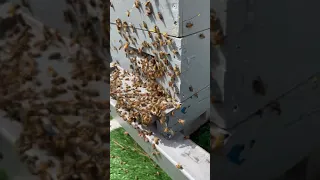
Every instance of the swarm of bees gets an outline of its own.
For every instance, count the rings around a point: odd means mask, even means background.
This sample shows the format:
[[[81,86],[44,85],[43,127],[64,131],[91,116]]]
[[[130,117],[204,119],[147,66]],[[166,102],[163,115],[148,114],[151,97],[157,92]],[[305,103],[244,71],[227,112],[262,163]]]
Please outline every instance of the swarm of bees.
[[[124,70],[117,61],[112,64],[113,70],[110,76],[110,96],[117,101],[116,108],[119,115],[139,132],[139,136],[143,138],[146,142],[149,141],[147,137],[149,134],[135,125],[140,124],[147,126],[158,120],[163,127],[164,134],[174,135],[174,130],[167,127],[166,118],[168,114],[167,110],[173,108],[172,117],[177,109],[180,109],[181,105],[174,96],[179,93],[175,84],[181,73],[181,69],[177,64],[173,64],[172,58],[180,54],[172,38],[166,33],[161,32],[160,28],[156,25],[152,27],[144,21],[140,24],[141,28],[146,29],[148,34],[149,38],[141,42],[136,41],[139,37],[134,25],[119,18],[115,22],[115,28],[123,39],[119,40],[120,47],[113,46],[114,51],[123,51],[131,63],[130,69]],[[139,0],[135,0],[134,8],[145,8],[146,15],[150,16],[153,12],[151,0],[142,5]],[[156,146],[159,142],[159,138],[155,137],[151,147],[155,150],[152,155],[157,155],[160,153],[156,150]],[[162,14],[158,11],[157,16],[159,20],[163,20]],[[178,119],[177,124],[184,125],[184,120]],[[128,18],[131,14],[127,12]],[[199,37],[203,39],[205,37]]]
[[[91,83],[101,83],[104,87],[109,81],[109,70],[103,57],[97,55],[97,50],[101,45],[97,40],[97,35],[93,29],[93,18],[88,15],[82,19],[77,19],[68,13],[68,24],[82,24],[82,27],[77,29],[72,37],[73,42],[61,36],[60,32],[45,26],[41,27],[31,27],[19,11],[19,5],[12,5],[7,15],[14,19],[15,25],[6,27],[5,40],[0,40],[0,55],[0,109],[5,112],[6,117],[19,122],[23,127],[20,137],[16,143],[16,147],[21,156],[21,160],[26,162],[31,173],[39,176],[41,180],[58,179],[81,179],[85,180],[109,178],[109,146],[105,143],[109,142],[109,100],[100,99],[100,90],[92,88]],[[86,8],[82,1],[68,1],[71,7],[77,8],[82,14],[86,14]],[[49,155],[48,159],[41,158],[31,153],[35,147]],[[70,67],[70,71],[67,75],[52,64],[62,63],[65,68]],[[39,59],[47,58],[49,66],[45,67],[40,63]],[[100,7],[107,12],[109,5],[101,1]],[[72,49],[76,49],[75,53],[66,52],[62,49]],[[90,1],[89,5],[96,7],[95,1]],[[51,174],[53,168],[57,170],[57,174]],[[59,49],[53,52],[49,49]]]
[[[179,52],[176,48],[172,38],[166,33],[161,32],[158,26],[154,26],[153,30],[148,31],[148,34],[151,40],[151,42],[144,41],[140,44],[138,44],[136,36],[133,32],[135,30],[132,24],[122,20],[118,18],[116,21],[116,27],[118,31],[125,41],[118,47],[114,46],[114,51],[123,50],[129,59],[131,63],[131,70],[140,75],[152,80],[160,80],[164,78],[168,79],[169,81],[167,85],[163,85],[166,87],[166,92],[171,94],[171,96],[176,96],[173,94],[179,94],[178,89],[175,84],[181,72],[180,68],[177,64],[173,64],[169,59],[179,54]],[[146,22],[143,21],[141,26],[147,29],[149,28]],[[151,50],[152,54],[144,53]],[[129,26],[133,30],[131,31],[129,30]],[[132,45],[135,45],[134,49]],[[171,51],[171,53],[167,51]]]
[[[153,116],[159,117],[163,117],[166,115],[165,110],[171,108],[179,106],[179,103],[175,102],[165,91],[155,80],[147,79],[142,80],[139,76],[135,76],[134,74],[124,70],[116,64],[114,64],[114,69],[110,76],[111,82],[110,86],[111,86],[110,96],[117,101],[117,110],[121,117],[129,123],[134,122],[139,122],[143,124],[148,125],[152,122]]]

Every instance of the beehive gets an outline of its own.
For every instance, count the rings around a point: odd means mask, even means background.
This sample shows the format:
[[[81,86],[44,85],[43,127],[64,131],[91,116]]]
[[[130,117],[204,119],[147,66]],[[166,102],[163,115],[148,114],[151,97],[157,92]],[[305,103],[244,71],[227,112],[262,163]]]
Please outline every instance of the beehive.
[[[210,22],[209,1],[202,1],[197,4],[190,1],[148,1],[144,3],[139,1],[139,6],[133,1],[113,1],[110,12],[110,52],[112,57],[112,61],[117,63],[121,68],[138,76],[145,79],[154,79],[175,102],[180,104],[180,108],[167,108],[160,119],[165,119],[165,123],[158,123],[158,129],[174,132],[185,130],[186,135],[192,132],[186,130],[192,123],[198,117],[209,109],[210,61]],[[145,13],[148,8],[153,8],[150,15]],[[197,14],[193,19],[187,20],[191,14]],[[172,8],[175,9],[173,18],[168,11],[173,11]],[[161,18],[157,17],[159,12],[163,12]],[[199,10],[200,6],[209,11]],[[177,121],[184,120],[183,126]],[[196,125],[191,125],[196,127],[202,123]]]

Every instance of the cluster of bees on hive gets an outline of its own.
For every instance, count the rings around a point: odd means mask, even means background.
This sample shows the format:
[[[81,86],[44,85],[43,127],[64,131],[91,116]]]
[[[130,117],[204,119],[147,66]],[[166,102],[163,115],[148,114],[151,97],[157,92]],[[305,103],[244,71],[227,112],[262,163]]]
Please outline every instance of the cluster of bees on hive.
[[[148,33],[151,43],[144,41],[139,45],[135,35],[136,29],[134,25],[118,18],[115,23],[118,32],[125,41],[120,47],[112,47],[116,51],[123,50],[126,55],[129,59],[131,63],[131,72],[122,69],[117,61],[114,64],[113,71],[110,78],[111,80],[111,97],[117,100],[117,110],[123,119],[130,123],[133,122],[139,122],[145,125],[149,125],[152,121],[154,117],[158,118],[162,124],[165,124],[165,110],[172,108],[179,109],[181,105],[173,98],[171,96],[168,89],[163,88],[156,80],[165,76],[170,77],[168,84],[173,90],[174,88],[176,79],[180,74],[180,70],[178,66],[173,66],[168,59],[169,54],[163,51],[163,47],[168,47],[171,51],[172,54],[178,54],[178,52],[175,48],[173,40],[167,33],[161,33],[160,29],[155,25],[153,30],[150,30],[146,22],[142,21],[142,26],[149,31]],[[143,5],[139,0],[135,0],[133,7],[139,9],[144,7],[147,16],[151,16],[153,13],[152,3],[148,1]],[[159,12],[157,16],[159,20],[163,20],[163,15]],[[144,52],[150,49],[153,54],[152,56]],[[132,43],[140,48],[131,48]],[[126,13],[129,18],[130,16],[130,9]]]
[[[20,12],[20,5],[12,5],[8,10],[8,17],[2,19],[6,25],[5,39],[0,41],[0,109],[4,111],[6,117],[19,122],[22,126],[22,131],[16,143],[17,150],[21,156],[21,161],[26,162],[31,173],[39,176],[41,180],[58,179],[63,180],[75,179],[92,180],[109,178],[109,149],[108,144],[109,140],[109,100],[100,99],[100,90],[92,88],[91,83],[100,83],[106,85],[109,81],[109,68],[105,66],[104,59],[97,55],[96,47],[100,47],[97,36],[92,27],[93,17],[85,16],[87,18],[77,20],[76,15],[68,23],[81,24],[79,31],[71,35],[72,40],[62,37],[58,31],[44,26],[36,31],[37,27],[31,27],[25,17]],[[72,1],[73,13],[86,13],[85,1]],[[66,75],[62,73],[51,64],[60,63],[70,64],[70,72]],[[108,11],[110,5],[105,2],[100,2],[101,11]],[[76,49],[75,53],[64,54],[61,49],[72,49]],[[47,156],[41,157],[34,153],[34,149],[44,152]],[[49,62],[47,67],[43,67],[40,58]],[[94,0],[89,4],[94,7]],[[49,51],[56,48],[55,52]],[[110,12],[102,12],[106,15]],[[25,2],[21,5],[26,6]]]
[[[117,101],[116,108],[119,115],[130,124],[134,122],[140,123],[144,125],[150,125],[155,120],[159,120],[164,127],[164,132],[175,133],[166,126],[166,114],[165,110],[172,108],[177,109],[181,109],[181,104],[174,99],[170,94],[169,90],[160,85],[157,80],[165,77],[169,77],[168,86],[176,91],[175,83],[176,79],[180,74],[180,70],[178,66],[173,66],[168,59],[169,53],[162,50],[165,46],[171,51],[171,55],[178,55],[173,39],[166,33],[161,33],[159,27],[155,25],[151,31],[146,22],[142,22],[141,27],[147,30],[149,42],[144,41],[139,44],[135,35],[137,30],[134,25],[118,18],[115,23],[118,32],[125,41],[118,47],[112,47],[116,51],[123,51],[129,59],[131,63],[131,71],[122,69],[117,61],[112,64],[112,72],[110,78],[110,96]],[[148,1],[143,5],[139,0],[135,0],[133,7],[137,9],[145,8],[146,16],[151,16],[155,15],[160,21],[164,21],[163,17],[161,13],[154,14],[151,1]],[[136,127],[140,136],[146,141],[148,141],[146,137],[153,134]],[[154,137],[152,147],[155,150],[152,155],[157,155],[160,153],[156,150],[156,146],[159,142],[159,138]],[[125,11],[127,17],[130,17],[132,10]],[[182,165],[178,164],[175,166],[182,170]],[[184,120],[179,119],[178,123],[184,124]],[[131,48],[131,45],[140,46],[137,48]],[[145,53],[147,51],[151,51],[152,55]],[[174,109],[170,115],[174,116]]]

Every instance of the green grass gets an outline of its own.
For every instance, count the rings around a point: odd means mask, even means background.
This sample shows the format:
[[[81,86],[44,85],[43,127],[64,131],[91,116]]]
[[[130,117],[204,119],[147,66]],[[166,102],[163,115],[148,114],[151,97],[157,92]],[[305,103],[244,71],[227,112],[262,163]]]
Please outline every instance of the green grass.
[[[210,152],[210,125],[211,124],[207,123],[202,126],[195,132],[190,136],[190,139],[198,145],[204,149],[208,152]]]
[[[115,180],[171,180],[171,178],[147,156],[140,146],[128,135],[124,134],[125,130],[123,128],[119,128],[114,130],[110,132],[111,140],[110,145],[111,149],[110,156],[110,163],[111,167],[110,172],[110,179]]]

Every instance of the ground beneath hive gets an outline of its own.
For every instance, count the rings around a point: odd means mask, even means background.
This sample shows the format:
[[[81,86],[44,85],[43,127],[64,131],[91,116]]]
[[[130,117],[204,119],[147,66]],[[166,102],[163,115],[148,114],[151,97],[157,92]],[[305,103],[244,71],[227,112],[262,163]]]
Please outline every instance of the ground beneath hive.
[[[111,131],[110,138],[111,139],[110,146],[111,151],[110,152],[110,179],[117,180],[160,180],[158,179],[165,180],[171,180],[171,178],[158,166],[152,161],[140,147],[130,136],[125,134],[125,130],[123,128],[119,128]]]

